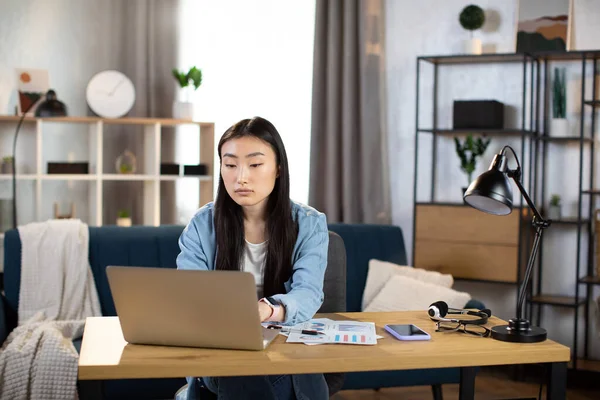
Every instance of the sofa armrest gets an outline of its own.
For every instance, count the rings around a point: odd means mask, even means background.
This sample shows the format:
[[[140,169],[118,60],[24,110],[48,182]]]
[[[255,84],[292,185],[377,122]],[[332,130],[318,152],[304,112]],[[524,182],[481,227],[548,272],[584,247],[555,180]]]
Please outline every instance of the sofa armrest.
[[[1,293],[0,296],[0,347],[4,342],[8,335],[8,327],[5,308],[6,302],[3,295]]]
[[[0,293],[0,347],[6,339],[10,334],[18,325],[18,318],[17,314],[13,311],[4,295]]]
[[[466,309],[475,309],[482,310],[486,308],[484,304],[480,301],[476,299],[470,299],[464,307]]]

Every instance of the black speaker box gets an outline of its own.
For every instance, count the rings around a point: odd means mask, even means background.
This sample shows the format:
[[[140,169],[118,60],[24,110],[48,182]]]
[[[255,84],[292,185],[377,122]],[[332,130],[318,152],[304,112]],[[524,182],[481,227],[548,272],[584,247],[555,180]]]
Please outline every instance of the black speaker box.
[[[180,168],[179,164],[171,163],[161,163],[160,168],[160,174],[163,175],[179,175],[180,169]]]
[[[207,166],[203,164],[200,164],[196,165],[184,165],[184,176],[199,176],[206,175],[208,171]]]
[[[504,104],[495,100],[455,100],[453,107],[453,129],[503,129],[504,125]]]
[[[88,162],[47,162],[47,174],[88,174],[89,170],[89,166]]]

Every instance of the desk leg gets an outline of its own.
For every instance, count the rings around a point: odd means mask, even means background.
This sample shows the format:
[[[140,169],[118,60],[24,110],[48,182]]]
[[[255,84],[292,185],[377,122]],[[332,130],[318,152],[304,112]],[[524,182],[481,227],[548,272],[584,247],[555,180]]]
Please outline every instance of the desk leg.
[[[567,370],[567,363],[563,362],[557,363],[551,363],[547,364],[548,368],[547,381],[547,400],[562,400],[566,399],[566,392]]]
[[[475,387],[476,367],[460,367],[460,372],[459,400],[473,400],[474,398]]]

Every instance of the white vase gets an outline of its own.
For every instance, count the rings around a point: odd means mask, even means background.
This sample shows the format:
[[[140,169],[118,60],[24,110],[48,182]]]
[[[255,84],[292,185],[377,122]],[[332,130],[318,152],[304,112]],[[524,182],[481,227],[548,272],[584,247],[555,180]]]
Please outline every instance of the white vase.
[[[550,136],[555,137],[564,137],[569,136],[569,126],[567,118],[552,118],[550,126]]]
[[[478,55],[482,54],[482,43],[480,39],[476,38],[472,38],[470,39],[465,41],[464,44],[464,50],[465,54],[471,54]]]
[[[189,120],[193,120],[194,108],[192,102],[175,101],[173,104],[173,119]]]
[[[548,218],[553,220],[557,220],[561,219],[562,214],[560,205],[550,205],[549,208],[548,214]]]
[[[117,218],[117,222],[116,220],[117,226],[126,227],[131,227],[132,223],[132,222],[131,218]]]

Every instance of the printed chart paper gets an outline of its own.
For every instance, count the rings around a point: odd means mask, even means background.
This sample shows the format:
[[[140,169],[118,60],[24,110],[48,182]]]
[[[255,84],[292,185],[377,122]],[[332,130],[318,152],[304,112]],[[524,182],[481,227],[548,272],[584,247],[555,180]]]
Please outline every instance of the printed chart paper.
[[[335,321],[328,319],[313,319],[304,323],[293,326],[288,334],[287,343],[324,344],[324,343],[335,344],[372,345],[377,344],[377,338],[375,324],[371,322],[343,321]],[[319,335],[309,335],[300,333],[303,330],[313,330],[323,333]]]

